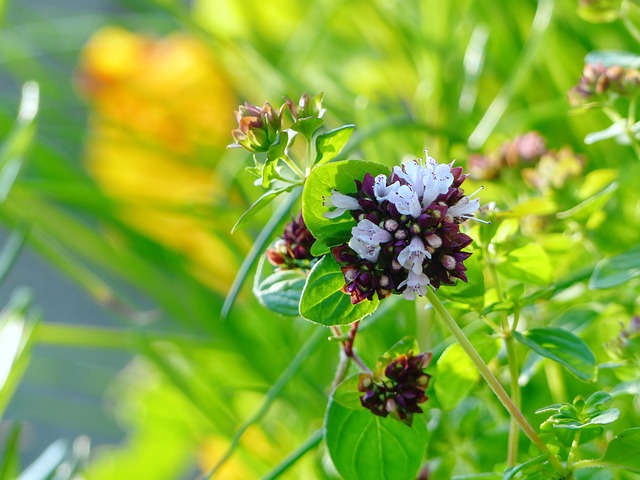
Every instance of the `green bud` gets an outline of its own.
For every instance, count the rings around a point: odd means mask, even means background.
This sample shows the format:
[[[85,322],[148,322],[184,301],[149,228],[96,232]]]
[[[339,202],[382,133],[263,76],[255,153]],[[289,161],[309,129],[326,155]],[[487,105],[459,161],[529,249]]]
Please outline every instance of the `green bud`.
[[[242,147],[251,152],[266,152],[276,141],[281,129],[281,112],[274,109],[268,102],[261,108],[246,102],[235,113],[238,123],[238,129],[232,130],[232,135],[236,143],[229,146],[232,147]]]

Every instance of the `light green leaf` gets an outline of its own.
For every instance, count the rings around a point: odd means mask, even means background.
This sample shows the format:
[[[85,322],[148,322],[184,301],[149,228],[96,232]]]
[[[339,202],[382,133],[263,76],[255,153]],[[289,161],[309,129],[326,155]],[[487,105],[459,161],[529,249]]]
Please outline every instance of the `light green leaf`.
[[[600,463],[606,463],[608,467],[618,468],[635,472],[640,473],[640,440],[640,428],[630,428],[623,431],[610,442],[604,455]]]
[[[20,425],[17,424],[13,426],[4,446],[3,456],[0,462],[0,480],[13,480],[17,478],[20,467],[19,444],[21,429]]]
[[[444,409],[451,410],[456,407],[461,400],[465,398],[479,378],[479,374],[472,361],[458,343],[449,346],[443,353],[436,363],[435,386],[435,391],[438,399]],[[475,336],[470,339],[478,352],[486,363],[496,356],[500,348],[500,340],[486,336]]]
[[[312,245],[311,249],[310,250],[311,255],[316,256],[314,257],[319,257],[326,254],[330,252],[330,247],[329,247],[317,239]]]
[[[340,267],[331,255],[325,255],[312,269],[303,290],[300,302],[300,314],[308,320],[325,325],[335,325],[351,323],[373,313],[380,303],[376,294],[371,302],[366,300],[358,304],[353,305],[348,294],[344,294],[341,290],[345,283],[344,277]]]
[[[267,153],[267,158],[262,169],[262,186],[267,189],[272,181],[281,178],[277,173],[277,165],[279,160],[286,157],[286,150],[289,138],[287,132],[285,131],[280,133],[277,140],[269,149]]]
[[[498,269],[501,274],[509,278],[538,285],[545,285],[551,283],[553,270],[549,257],[545,250],[538,244],[532,243],[513,250],[508,253],[502,263],[498,264]]]
[[[339,386],[329,402],[325,419],[325,441],[332,460],[336,468],[345,480],[411,480],[415,478],[425,452],[428,436],[425,422],[421,419],[416,419],[411,428],[395,419],[376,416],[363,407],[353,408],[344,405],[344,401],[336,401],[336,397],[344,397],[346,393],[357,399],[357,377],[352,377]],[[350,405],[359,406],[351,400]]]
[[[324,122],[322,118],[314,117],[306,117],[298,120],[291,126],[291,130],[295,131],[301,134],[309,141],[310,141],[316,131],[322,126]]]
[[[353,133],[356,125],[346,125],[341,127],[320,135],[316,139],[316,156],[315,165],[319,165],[327,163],[337,157],[346,144]]]
[[[590,381],[594,379],[595,375],[595,359],[593,354],[587,345],[578,337],[574,334],[565,330],[557,328],[533,328],[524,333],[517,332],[513,332],[514,336],[518,341],[527,346],[540,355],[558,362],[579,378],[585,380]]]
[[[362,180],[367,172],[374,176],[381,174],[390,174],[389,167],[376,163],[354,160],[348,160],[320,165],[312,170],[306,182],[302,196],[302,211],[306,226],[316,238],[329,247],[345,243],[349,240],[352,227],[356,224],[352,217],[347,212],[338,218],[328,219],[322,215],[331,209],[324,205],[326,199],[330,199],[333,189],[345,194],[356,193],[356,186],[354,180]]]
[[[640,245],[636,245],[629,250],[619,255],[603,259],[597,263],[589,282],[590,289],[599,289],[610,288],[624,283],[636,277],[640,276]]]

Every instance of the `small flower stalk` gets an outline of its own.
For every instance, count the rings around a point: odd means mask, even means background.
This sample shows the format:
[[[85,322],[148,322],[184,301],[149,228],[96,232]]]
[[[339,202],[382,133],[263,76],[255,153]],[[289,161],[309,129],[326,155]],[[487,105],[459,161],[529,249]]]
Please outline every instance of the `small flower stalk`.
[[[311,248],[316,240],[306,226],[301,211],[298,215],[285,225],[283,235],[275,242],[273,246],[267,250],[267,258],[272,265],[283,270],[302,269],[310,269],[317,259],[311,253]]]
[[[466,178],[461,167],[437,163],[435,159],[427,156],[427,161],[415,160],[394,168],[390,176],[366,174],[362,181],[356,180],[357,193],[349,195],[334,191],[331,197],[325,199],[325,206],[333,207],[323,215],[327,218],[338,218],[348,211],[358,223],[351,231],[352,235],[348,243],[332,248],[332,255],[341,266],[345,281],[344,292],[350,295],[352,304],[373,299],[376,294],[380,300],[392,294],[402,294],[408,301],[425,295],[428,287],[438,288],[442,285],[454,285],[458,279],[466,282],[464,261],[472,254],[463,251],[473,240],[460,231],[460,224],[473,217],[480,205],[479,200],[465,195],[461,185]]]
[[[389,415],[408,425],[412,425],[414,414],[424,412],[419,405],[428,400],[425,391],[429,383],[430,377],[425,371],[432,357],[431,353],[413,354],[413,348],[406,353],[392,355],[387,353],[379,360],[374,374],[364,373],[359,375],[358,390],[364,394],[360,398],[361,404],[375,415],[385,417]]]

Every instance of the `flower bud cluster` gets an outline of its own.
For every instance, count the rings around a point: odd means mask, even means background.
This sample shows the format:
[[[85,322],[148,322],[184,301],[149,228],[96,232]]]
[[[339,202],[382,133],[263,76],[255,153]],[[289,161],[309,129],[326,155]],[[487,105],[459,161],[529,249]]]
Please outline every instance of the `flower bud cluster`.
[[[454,285],[458,279],[467,280],[463,263],[472,253],[461,251],[472,242],[471,238],[460,231],[460,224],[467,219],[479,208],[479,200],[465,196],[461,186],[466,177],[462,172],[462,168],[438,163],[429,156],[426,164],[415,160],[394,168],[390,176],[366,174],[362,181],[356,181],[357,194],[347,195],[334,191],[330,199],[325,199],[325,204],[337,208],[324,214],[326,218],[336,218],[349,210],[358,224],[351,230],[352,236],[348,243],[332,248],[332,255],[341,266],[345,281],[342,291],[350,295],[353,304],[372,299],[376,293],[380,300],[393,293],[400,294],[410,300],[426,294],[429,285],[436,289],[443,285]]]
[[[315,261],[315,257],[311,253],[311,248],[316,240],[306,226],[301,211],[298,215],[285,225],[283,235],[274,243],[273,247],[267,250],[267,258],[271,264],[284,270],[288,270],[300,268],[309,269]]]
[[[605,67],[602,65],[586,64],[583,71],[583,74],[578,84],[571,89],[568,93],[569,102],[574,106],[582,106],[586,104],[603,100],[610,94],[633,97],[638,94],[640,85],[640,71],[634,68],[627,68],[620,66]]]
[[[605,345],[605,349],[615,358],[619,360],[625,360],[631,364],[640,365],[640,316],[633,316],[627,326],[622,328],[619,335]]]
[[[360,398],[362,406],[368,409],[375,415],[385,417],[390,414],[394,417],[410,425],[414,413],[423,413],[418,404],[426,402],[429,398],[424,394],[431,376],[424,372],[432,357],[431,353],[422,353],[414,356],[412,350],[405,354],[399,354],[392,358],[388,356],[382,360],[387,364],[376,370],[376,374],[363,374],[359,375],[358,390],[364,394]]]

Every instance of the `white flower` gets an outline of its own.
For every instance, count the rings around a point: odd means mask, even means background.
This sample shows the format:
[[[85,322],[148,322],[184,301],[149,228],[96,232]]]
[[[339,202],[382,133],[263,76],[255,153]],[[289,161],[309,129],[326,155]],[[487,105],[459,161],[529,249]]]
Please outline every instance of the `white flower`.
[[[408,300],[414,300],[416,295],[420,296],[424,296],[430,283],[429,279],[426,274],[423,273],[417,274],[412,271],[409,271],[408,278],[398,285],[398,289],[399,289],[406,285],[406,287],[403,293],[403,297]]]
[[[331,219],[339,217],[348,210],[357,210],[361,208],[357,200],[351,196],[345,195],[333,189],[330,199],[325,202],[325,206],[332,207],[336,207],[336,209],[332,211],[328,211],[323,214],[324,217]]]
[[[426,167],[420,164],[415,160],[413,160],[404,164],[404,168],[400,166],[394,167],[393,172],[400,178],[406,181],[412,188],[418,197],[423,196],[424,188],[423,179],[427,172]]]
[[[422,199],[422,206],[426,207],[434,201],[439,195],[447,193],[448,190],[453,182],[453,176],[451,173],[451,166],[444,164],[438,164],[429,156],[429,162],[427,166],[427,172],[423,178],[424,191]]]
[[[468,197],[463,197],[458,203],[451,207],[447,210],[447,214],[453,217],[459,217],[467,219],[472,217],[473,213],[480,207],[480,203],[479,199],[474,199],[472,200]]]
[[[381,249],[379,244],[389,242],[392,238],[390,233],[367,219],[363,219],[356,226],[351,229],[352,237],[349,242],[349,247],[353,249],[361,258],[374,262],[376,262]]]
[[[381,174],[376,176],[374,180],[374,194],[377,200],[381,203],[385,200],[388,200],[389,194],[393,192],[397,192],[400,185],[399,182],[395,182],[391,185],[387,187],[387,175]]]
[[[418,196],[410,186],[405,185],[401,185],[397,191],[394,191],[389,194],[389,201],[394,204],[400,214],[409,215],[415,218],[419,217],[422,211],[422,208]]]
[[[398,255],[398,262],[405,268],[416,274],[422,274],[422,265],[426,257],[427,258],[431,258],[431,254],[426,250],[424,244],[420,238],[416,236],[413,236],[409,245],[404,248]]]

